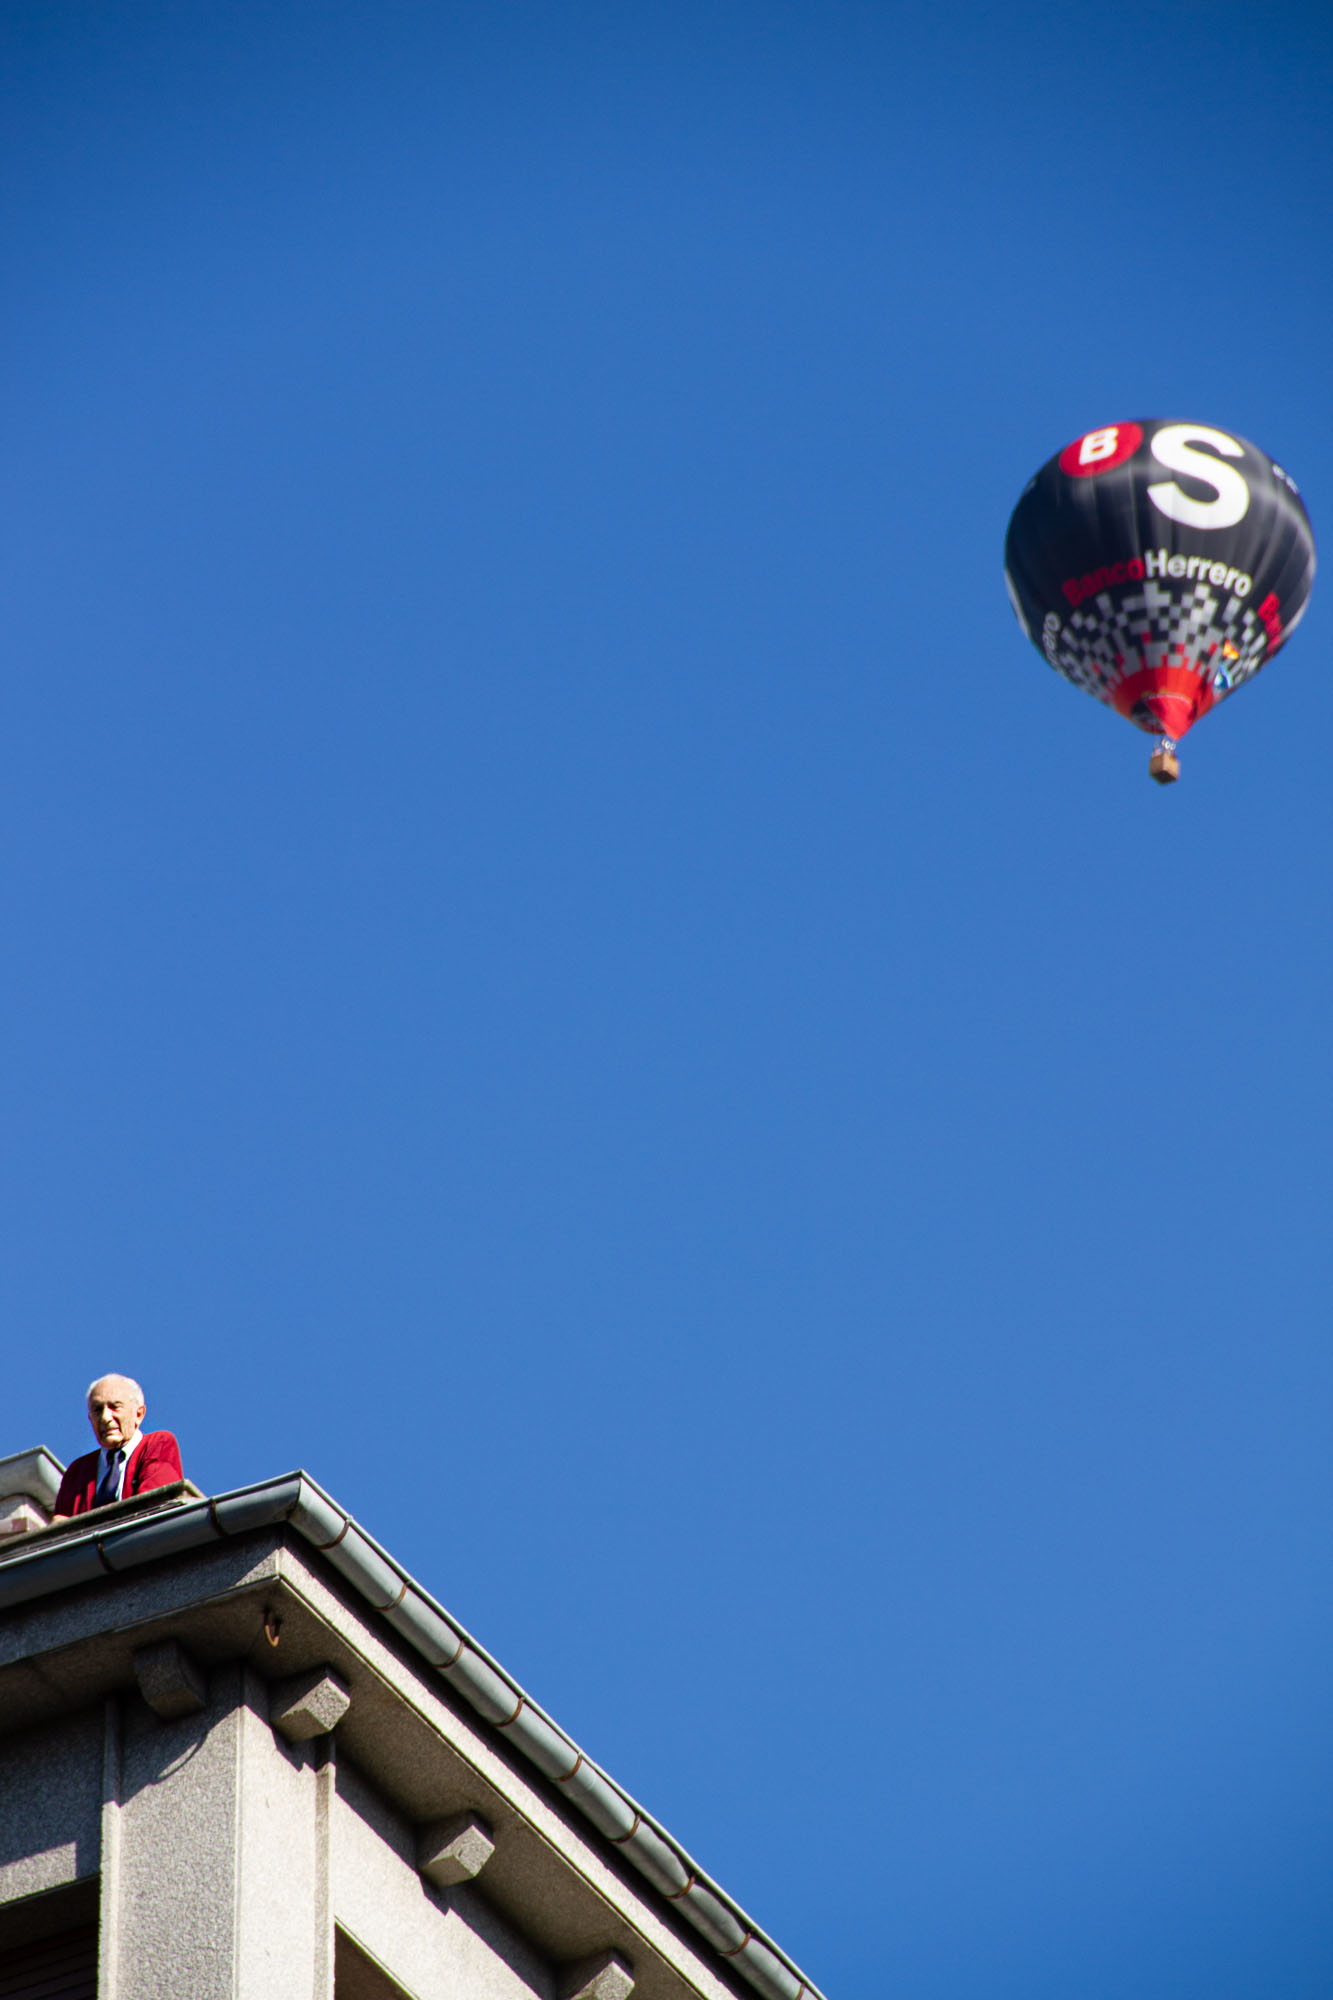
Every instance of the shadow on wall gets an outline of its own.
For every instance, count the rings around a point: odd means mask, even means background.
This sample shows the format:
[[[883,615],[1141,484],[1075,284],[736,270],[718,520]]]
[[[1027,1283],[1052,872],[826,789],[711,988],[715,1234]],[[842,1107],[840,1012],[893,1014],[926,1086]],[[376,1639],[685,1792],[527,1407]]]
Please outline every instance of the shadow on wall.
[[[374,1958],[360,1947],[340,1928],[335,1933],[335,2000],[411,2000],[405,1989],[394,1982]]]

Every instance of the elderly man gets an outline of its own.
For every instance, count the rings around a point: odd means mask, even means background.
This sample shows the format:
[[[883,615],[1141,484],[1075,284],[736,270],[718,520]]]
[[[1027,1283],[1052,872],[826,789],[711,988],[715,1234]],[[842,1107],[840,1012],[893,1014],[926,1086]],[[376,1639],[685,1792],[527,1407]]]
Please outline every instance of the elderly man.
[[[146,1411],[142,1389],[132,1378],[113,1374],[96,1379],[88,1388],[87,1403],[89,1419],[100,1448],[75,1460],[63,1474],[52,1519],[60,1520],[151,1489],[175,1483],[183,1477],[176,1437],[165,1431],[143,1434],[139,1428]]]

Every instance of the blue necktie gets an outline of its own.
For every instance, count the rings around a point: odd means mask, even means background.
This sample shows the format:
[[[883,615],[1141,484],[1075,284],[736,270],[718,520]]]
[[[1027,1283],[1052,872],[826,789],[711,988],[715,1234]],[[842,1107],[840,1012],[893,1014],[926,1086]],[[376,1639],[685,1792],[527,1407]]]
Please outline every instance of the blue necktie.
[[[107,1469],[97,1488],[93,1504],[99,1506],[108,1504],[117,1500],[121,1464],[123,1456],[122,1451],[118,1450],[110,1453]]]

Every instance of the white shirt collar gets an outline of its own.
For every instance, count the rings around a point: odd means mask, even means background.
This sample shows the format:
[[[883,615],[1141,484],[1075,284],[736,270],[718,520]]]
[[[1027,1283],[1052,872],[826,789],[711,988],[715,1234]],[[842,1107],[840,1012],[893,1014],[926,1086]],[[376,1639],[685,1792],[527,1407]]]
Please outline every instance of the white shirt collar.
[[[116,1447],[101,1447],[104,1470],[109,1468],[114,1454],[118,1452],[124,1452],[124,1463],[128,1464],[128,1458],[142,1440],[142,1432],[137,1428],[132,1437],[124,1445]]]

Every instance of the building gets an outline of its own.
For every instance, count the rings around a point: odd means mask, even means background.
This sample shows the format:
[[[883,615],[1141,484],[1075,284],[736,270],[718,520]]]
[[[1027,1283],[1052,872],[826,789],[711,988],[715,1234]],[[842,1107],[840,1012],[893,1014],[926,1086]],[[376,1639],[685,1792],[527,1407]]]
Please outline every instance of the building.
[[[300,1472],[211,1499],[182,1484],[49,1525],[61,1464],[40,1448],[0,1462],[0,1996],[12,2000],[572,2000],[821,2000],[814,1986],[707,1876],[316,1483]]]

